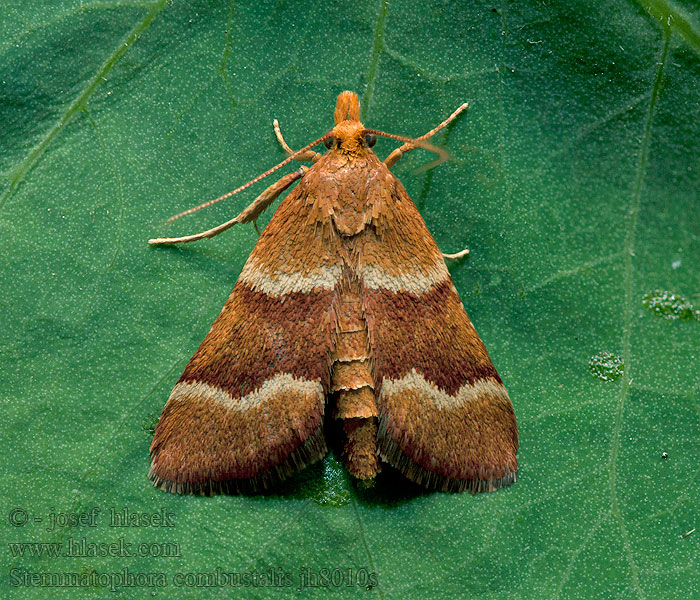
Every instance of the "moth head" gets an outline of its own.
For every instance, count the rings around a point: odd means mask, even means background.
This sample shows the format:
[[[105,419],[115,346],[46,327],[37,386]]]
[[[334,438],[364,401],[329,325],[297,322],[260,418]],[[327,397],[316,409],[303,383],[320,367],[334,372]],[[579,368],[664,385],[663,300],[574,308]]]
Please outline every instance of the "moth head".
[[[324,144],[329,150],[337,150],[345,154],[357,155],[374,146],[376,142],[376,135],[373,133],[368,133],[366,128],[358,121],[348,121],[346,120],[335,126],[327,135]]]
[[[360,104],[358,96],[354,92],[344,91],[338,96],[334,115],[335,127],[325,135],[324,144],[329,150],[336,150],[349,155],[357,155],[376,144],[376,135],[369,133],[360,121]]]

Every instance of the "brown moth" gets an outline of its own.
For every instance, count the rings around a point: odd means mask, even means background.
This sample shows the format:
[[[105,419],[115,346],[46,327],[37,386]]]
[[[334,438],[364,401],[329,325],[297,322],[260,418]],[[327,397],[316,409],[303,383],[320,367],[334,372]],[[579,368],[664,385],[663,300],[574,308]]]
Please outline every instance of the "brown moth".
[[[152,465],[148,476],[156,486],[171,492],[204,494],[262,490],[325,456],[324,414],[328,411],[343,424],[344,442],[343,458],[352,476],[371,483],[386,462],[423,487],[448,491],[491,491],[516,481],[518,433],[511,401],[486,350],[465,311],[447,269],[442,255],[417,209],[390,169],[405,152],[421,146],[445,154],[425,141],[466,109],[466,104],[428,134],[412,140],[363,127],[357,94],[345,91],[338,96],[333,129],[296,153],[285,144],[275,120],[275,132],[290,156],[274,168],[231,193],[175,217],[182,216],[242,190],[294,159],[313,161],[269,187],[235,219],[195,236],[149,240],[153,244],[169,244],[211,237],[238,223],[254,221],[274,199],[297,180],[297,186],[285,197],[260,236],[228,300],[174,388],[157,425],[151,447]],[[406,142],[382,162],[371,149],[379,134]],[[310,149],[322,141],[328,150],[321,156]]]

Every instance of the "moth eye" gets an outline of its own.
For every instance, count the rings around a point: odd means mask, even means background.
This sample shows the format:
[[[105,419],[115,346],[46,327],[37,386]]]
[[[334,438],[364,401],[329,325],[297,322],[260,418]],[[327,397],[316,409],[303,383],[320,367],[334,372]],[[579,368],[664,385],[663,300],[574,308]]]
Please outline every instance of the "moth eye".
[[[324,139],[324,144],[327,149],[331,149],[333,146],[335,142],[335,138],[331,136],[325,140]]]
[[[373,147],[376,143],[376,139],[377,139],[375,134],[371,134],[367,133],[369,134],[365,134],[364,138],[366,143],[368,147]]]

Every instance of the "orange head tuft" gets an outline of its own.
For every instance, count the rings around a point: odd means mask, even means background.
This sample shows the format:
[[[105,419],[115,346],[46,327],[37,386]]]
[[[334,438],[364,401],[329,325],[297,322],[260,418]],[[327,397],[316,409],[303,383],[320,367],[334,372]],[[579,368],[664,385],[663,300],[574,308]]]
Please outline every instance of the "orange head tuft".
[[[360,121],[360,104],[359,99],[356,93],[349,91],[344,91],[338,95],[334,115],[334,119],[336,126],[346,119],[352,121]]]

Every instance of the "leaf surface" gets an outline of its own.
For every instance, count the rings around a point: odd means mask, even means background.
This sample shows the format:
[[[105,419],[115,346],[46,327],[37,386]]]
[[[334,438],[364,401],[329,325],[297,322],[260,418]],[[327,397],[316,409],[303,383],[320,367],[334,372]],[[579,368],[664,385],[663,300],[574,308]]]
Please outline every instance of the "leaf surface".
[[[700,11],[691,0],[607,0],[599,3],[299,2],[161,2],[5,2],[0,32],[0,225],[2,240],[0,304],[0,395],[4,408],[4,558],[0,592],[3,597],[130,597],[206,598],[217,592],[241,598],[292,597],[303,584],[305,597],[374,595],[379,598],[680,598],[700,595],[698,557],[698,521],[700,416],[700,253],[700,103]],[[146,477],[152,428],[175,381],[221,308],[255,242],[255,230],[246,226],[186,248],[149,249],[148,237],[195,233],[229,219],[253,198],[258,188],[167,226],[166,217],[232,189],[285,158],[270,125],[278,117],[289,145],[298,148],[330,128],[335,96],[346,88],[360,93],[365,125],[402,135],[421,136],[467,99],[470,111],[433,140],[451,152],[451,161],[427,172],[415,173],[431,156],[414,151],[394,167],[445,253],[471,248],[470,258],[450,264],[453,280],[513,399],[521,435],[519,482],[491,495],[425,493],[389,475],[372,490],[357,490],[332,456],[267,496],[177,497],[153,489]],[[115,515],[159,513],[166,526],[110,527],[111,509]],[[11,545],[24,542],[61,543],[58,557],[45,548]],[[48,574],[76,573],[77,585],[58,585]],[[394,147],[382,138],[375,148],[384,156]]]

